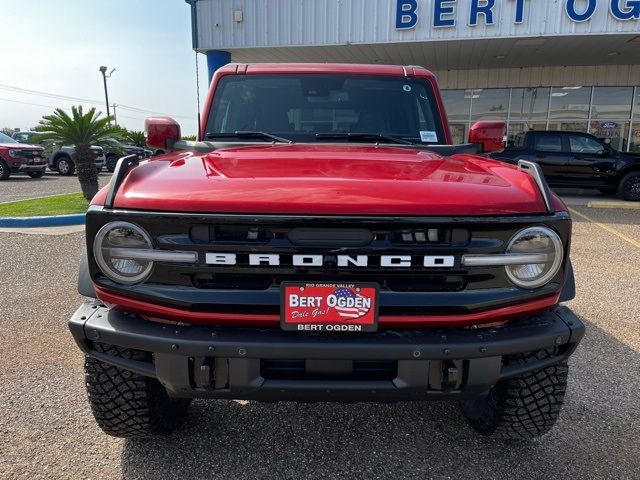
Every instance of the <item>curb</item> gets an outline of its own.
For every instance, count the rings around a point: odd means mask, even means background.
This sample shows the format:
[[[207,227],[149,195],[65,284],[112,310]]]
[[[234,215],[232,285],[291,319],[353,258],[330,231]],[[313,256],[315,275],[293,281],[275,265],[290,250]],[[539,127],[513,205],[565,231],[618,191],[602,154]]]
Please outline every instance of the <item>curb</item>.
[[[613,201],[591,201],[587,203],[588,208],[610,208],[633,209],[640,209],[640,202]]]
[[[20,217],[0,217],[0,227],[15,228],[42,227],[55,227],[66,226],[83,225],[85,222],[85,218],[86,214],[81,214],[62,215],[52,216]]]

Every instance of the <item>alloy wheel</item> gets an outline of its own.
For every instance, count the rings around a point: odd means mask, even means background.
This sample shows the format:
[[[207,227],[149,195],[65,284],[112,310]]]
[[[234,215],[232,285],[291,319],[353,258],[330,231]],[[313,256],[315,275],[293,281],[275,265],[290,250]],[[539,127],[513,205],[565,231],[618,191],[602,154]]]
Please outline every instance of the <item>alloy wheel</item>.
[[[625,192],[629,194],[635,198],[640,198],[640,174],[638,174],[629,179],[624,186]]]
[[[58,169],[61,174],[67,174],[69,171],[69,165],[67,161],[63,159],[58,162]]]

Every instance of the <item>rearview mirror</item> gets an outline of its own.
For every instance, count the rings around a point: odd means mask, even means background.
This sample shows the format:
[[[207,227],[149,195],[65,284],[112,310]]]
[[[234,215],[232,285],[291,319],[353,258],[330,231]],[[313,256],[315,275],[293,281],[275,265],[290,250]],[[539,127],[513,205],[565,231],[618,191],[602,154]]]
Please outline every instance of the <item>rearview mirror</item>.
[[[181,139],[181,131],[180,126],[176,121],[169,117],[150,117],[145,120],[145,136],[147,145],[153,149],[171,150],[176,142]]]
[[[469,132],[469,142],[482,145],[482,149],[483,153],[487,153],[504,150],[506,144],[507,134],[507,126],[505,121],[479,121],[472,125]]]

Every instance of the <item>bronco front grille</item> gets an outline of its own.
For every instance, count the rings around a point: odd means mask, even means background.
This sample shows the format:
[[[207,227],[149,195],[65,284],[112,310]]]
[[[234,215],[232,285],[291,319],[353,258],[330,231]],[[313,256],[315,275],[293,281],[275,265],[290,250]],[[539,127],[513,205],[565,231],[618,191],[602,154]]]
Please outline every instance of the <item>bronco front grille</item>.
[[[417,315],[462,313],[515,303],[554,293],[562,282],[564,270],[549,285],[533,291],[519,289],[510,283],[502,266],[464,267],[461,261],[463,254],[503,254],[511,237],[520,229],[533,225],[545,225],[557,230],[567,246],[570,233],[570,220],[566,214],[498,217],[355,217],[195,214],[160,214],[152,212],[93,210],[87,215],[87,232],[91,274],[98,286],[135,298],[197,312],[239,313],[277,315],[280,307],[280,285],[284,282],[372,282],[379,285],[381,315]],[[111,282],[103,276],[92,258],[92,242],[97,232],[106,222],[123,220],[135,223],[149,232],[156,249],[197,253],[198,263],[188,264],[155,262],[150,278],[143,284],[125,287]],[[294,256],[320,256],[319,262],[301,266],[293,261]],[[402,265],[381,262],[384,256],[410,258]],[[277,257],[277,262],[250,262],[256,255]],[[368,264],[355,264],[359,256],[368,258]],[[347,255],[353,262],[345,262]]]

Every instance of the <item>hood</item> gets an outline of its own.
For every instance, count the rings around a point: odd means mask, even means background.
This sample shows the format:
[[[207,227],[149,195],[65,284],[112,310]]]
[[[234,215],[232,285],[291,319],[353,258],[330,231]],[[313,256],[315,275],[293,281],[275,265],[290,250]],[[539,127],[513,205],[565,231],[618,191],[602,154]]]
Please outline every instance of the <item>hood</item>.
[[[21,143],[4,143],[0,142],[0,148],[15,149],[19,149],[21,150],[26,149],[30,149],[43,150],[43,147],[38,145],[27,144]]]
[[[128,175],[119,190],[114,204],[115,208],[183,212],[266,214],[367,215],[474,215],[544,213],[545,206],[536,184],[530,176],[505,163],[469,155],[441,156],[428,151],[407,148],[335,144],[327,145],[292,144],[236,147],[218,150],[205,155],[183,152],[144,162]],[[103,203],[105,194],[104,190],[94,203]]]

